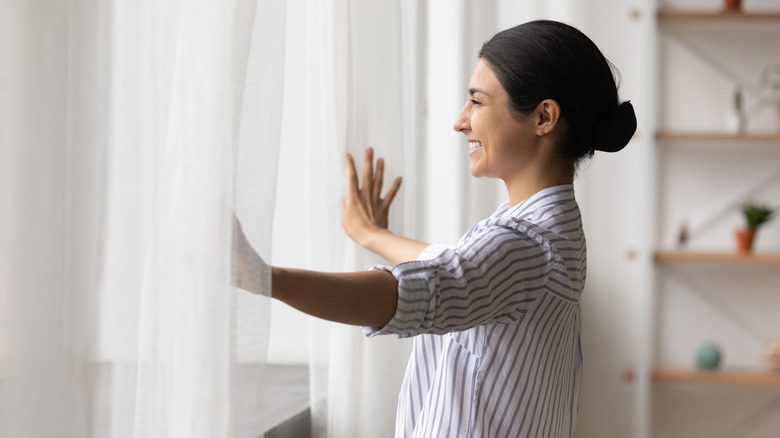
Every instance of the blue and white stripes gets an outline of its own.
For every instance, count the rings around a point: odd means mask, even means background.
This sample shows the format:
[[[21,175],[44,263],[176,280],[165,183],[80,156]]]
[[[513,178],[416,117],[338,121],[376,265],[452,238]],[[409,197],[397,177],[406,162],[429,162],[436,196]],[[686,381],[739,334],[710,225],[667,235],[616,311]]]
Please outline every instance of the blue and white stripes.
[[[403,337],[416,336],[399,400],[396,437],[572,437],[577,412],[581,374],[580,325],[579,299],[586,276],[586,248],[579,212],[571,184],[544,189],[507,211],[506,203],[466,233],[455,248],[428,247],[418,260],[389,268],[399,282],[399,300],[395,316],[386,326],[378,329],[363,328],[367,335],[394,334]]]

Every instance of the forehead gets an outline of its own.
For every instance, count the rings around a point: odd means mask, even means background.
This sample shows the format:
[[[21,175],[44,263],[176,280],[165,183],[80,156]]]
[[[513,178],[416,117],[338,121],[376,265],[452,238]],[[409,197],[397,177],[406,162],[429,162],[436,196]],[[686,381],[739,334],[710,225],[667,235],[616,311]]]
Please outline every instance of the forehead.
[[[489,95],[496,97],[504,91],[494,72],[487,62],[481,59],[479,59],[472,74],[469,84],[469,90],[475,92],[480,91]]]

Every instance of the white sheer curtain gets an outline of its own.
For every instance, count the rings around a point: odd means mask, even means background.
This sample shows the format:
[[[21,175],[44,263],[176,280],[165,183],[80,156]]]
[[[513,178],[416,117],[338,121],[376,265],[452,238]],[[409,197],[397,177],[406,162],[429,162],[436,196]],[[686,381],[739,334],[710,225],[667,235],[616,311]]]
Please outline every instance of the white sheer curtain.
[[[342,0],[308,2],[307,12],[306,139],[304,180],[308,196],[302,206],[301,217],[311,219],[303,222],[305,267],[324,270],[349,271],[365,269],[382,261],[351,243],[340,228],[341,200],[345,193],[344,154],[350,151],[361,166],[364,148],[371,146],[387,163],[386,174],[389,179],[402,174],[404,185],[391,211],[390,226],[393,231],[415,238],[421,226],[418,207],[422,190],[418,173],[421,168],[424,88],[425,2],[406,1],[366,2]],[[342,437],[393,436],[398,393],[410,350],[410,341],[387,337],[367,340],[358,328],[312,320],[311,325],[310,374],[314,436]]]
[[[219,437],[258,436],[263,430],[258,394],[267,334],[267,302],[229,287],[231,215],[235,209],[251,241],[262,255],[268,256],[280,119],[285,1],[138,0],[134,1],[65,0],[51,1],[4,1],[0,10],[0,175],[0,282],[0,434],[4,437]]]

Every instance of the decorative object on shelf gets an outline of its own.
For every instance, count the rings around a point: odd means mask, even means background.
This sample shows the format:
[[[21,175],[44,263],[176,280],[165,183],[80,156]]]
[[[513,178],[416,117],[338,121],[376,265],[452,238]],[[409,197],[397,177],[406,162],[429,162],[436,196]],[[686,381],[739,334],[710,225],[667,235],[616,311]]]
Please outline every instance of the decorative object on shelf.
[[[750,201],[742,205],[742,212],[746,221],[746,228],[736,230],[737,249],[739,253],[748,253],[752,252],[753,243],[758,227],[772,219],[774,209],[768,206]]]
[[[743,108],[743,91],[739,88],[735,88],[733,96],[733,103],[731,111],[727,114],[726,123],[726,128],[729,133],[742,134],[746,131],[746,114]]]
[[[696,353],[696,365],[699,370],[706,371],[716,371],[720,366],[722,356],[720,348],[716,344],[709,342],[702,344]]]
[[[767,343],[764,349],[763,356],[764,361],[773,369],[780,372],[780,338],[774,338]]]
[[[736,12],[740,11],[741,7],[741,0],[724,0],[723,5],[725,11],[732,12]]]
[[[766,66],[762,71],[759,81],[760,96],[756,104],[757,108],[770,105],[774,105],[776,109],[777,121],[777,128],[780,132],[780,64],[772,64]]]

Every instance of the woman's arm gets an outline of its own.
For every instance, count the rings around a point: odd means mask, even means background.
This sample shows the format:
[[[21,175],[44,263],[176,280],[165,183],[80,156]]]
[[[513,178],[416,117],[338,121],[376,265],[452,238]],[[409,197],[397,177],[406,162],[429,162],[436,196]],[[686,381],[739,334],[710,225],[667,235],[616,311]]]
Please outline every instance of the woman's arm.
[[[385,271],[367,271],[351,273],[329,273],[269,266],[256,252],[244,235],[240,222],[234,216],[233,225],[233,285],[252,293],[276,298],[299,310],[317,317],[346,324],[382,327],[394,316],[398,297],[398,284],[393,275]]]
[[[393,234],[388,229],[388,218],[389,208],[401,184],[401,177],[396,178],[385,197],[381,198],[381,192],[384,173],[384,162],[381,158],[377,160],[376,171],[374,171],[373,150],[369,147],[365,152],[362,187],[359,186],[356,168],[352,156],[348,154],[346,158],[346,163],[348,183],[348,191],[344,201],[344,206],[341,223],[346,232],[356,243],[381,256],[394,265],[408,261],[415,260],[428,244]]]
[[[395,314],[398,294],[398,283],[392,274],[386,271],[366,271],[350,273],[329,273],[273,267],[272,271],[273,297],[299,310],[316,317],[346,324],[374,327],[382,327],[390,321]]]
[[[386,259],[390,264],[395,265],[405,262],[416,260],[420,254],[428,245],[428,244],[391,233],[388,229],[380,229],[371,233],[361,242],[357,242],[362,246]]]
[[[273,297],[301,311],[320,318],[347,324],[375,327],[384,327],[395,314],[398,297],[398,283],[391,273],[384,271],[366,271],[350,273],[329,273],[268,266],[249,244],[238,220],[234,217],[233,228],[233,249],[234,285],[253,293]],[[342,225],[353,240],[395,264],[416,259],[427,244],[392,234],[387,229],[389,207],[400,186],[401,179],[397,177],[384,199],[380,196],[385,163],[380,158],[374,173],[373,152],[369,147],[366,151],[362,188],[358,186],[357,174],[352,156],[347,155],[347,171],[349,182],[349,190],[344,202]]]

